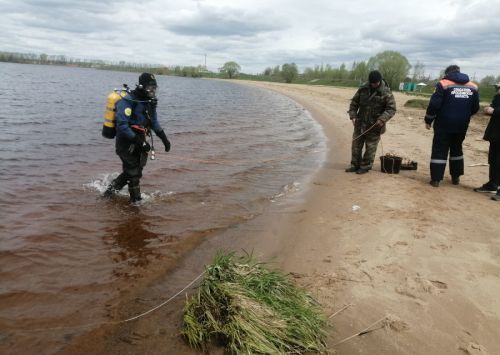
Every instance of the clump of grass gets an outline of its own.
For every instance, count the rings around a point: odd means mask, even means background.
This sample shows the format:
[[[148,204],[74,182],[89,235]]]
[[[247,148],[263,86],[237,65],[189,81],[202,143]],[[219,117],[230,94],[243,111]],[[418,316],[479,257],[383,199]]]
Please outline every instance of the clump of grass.
[[[232,253],[226,254],[219,252],[214,259],[213,263],[206,268],[206,274],[196,294],[187,301],[184,311],[184,323],[182,332],[191,347],[205,351],[210,342],[225,346],[227,351],[236,354],[300,354],[306,352],[326,352],[325,340],[327,321],[318,303],[302,289],[293,284],[284,274],[266,269],[263,264],[257,262],[251,255],[237,256]]]
[[[404,107],[414,108],[425,109],[427,108],[429,102],[428,98],[427,100],[421,99],[409,99],[404,105]]]

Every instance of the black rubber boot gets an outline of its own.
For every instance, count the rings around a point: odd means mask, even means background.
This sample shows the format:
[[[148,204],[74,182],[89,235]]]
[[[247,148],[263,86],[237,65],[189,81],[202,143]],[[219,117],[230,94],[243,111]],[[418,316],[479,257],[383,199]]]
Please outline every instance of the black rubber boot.
[[[139,185],[131,186],[129,185],[130,202],[133,203],[137,202],[142,200],[141,196],[140,187]]]
[[[103,194],[103,197],[109,198],[113,196],[118,192],[127,184],[127,180],[124,174],[120,174],[117,178],[112,181]]]

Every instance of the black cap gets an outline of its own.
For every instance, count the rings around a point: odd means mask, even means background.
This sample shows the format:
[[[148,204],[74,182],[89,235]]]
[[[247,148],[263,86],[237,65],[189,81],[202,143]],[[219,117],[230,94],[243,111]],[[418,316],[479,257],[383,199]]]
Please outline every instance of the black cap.
[[[380,72],[378,70],[374,70],[370,72],[368,77],[369,81],[369,83],[377,83],[381,81],[382,80],[382,76]]]
[[[152,85],[157,86],[157,83],[154,75],[149,73],[142,73],[139,78],[139,85],[142,85],[143,89],[144,88],[149,85]]]

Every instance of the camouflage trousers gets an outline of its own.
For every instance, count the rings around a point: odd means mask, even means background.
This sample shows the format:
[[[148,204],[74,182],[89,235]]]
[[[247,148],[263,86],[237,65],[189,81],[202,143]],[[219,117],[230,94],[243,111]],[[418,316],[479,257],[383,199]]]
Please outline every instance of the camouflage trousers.
[[[375,157],[378,144],[381,136],[379,131],[373,131],[373,129],[367,133],[363,135],[361,134],[363,133],[362,129],[359,125],[355,125],[353,134],[352,151],[351,166],[357,168],[368,169],[372,168]],[[363,147],[365,147],[364,155],[363,152]]]

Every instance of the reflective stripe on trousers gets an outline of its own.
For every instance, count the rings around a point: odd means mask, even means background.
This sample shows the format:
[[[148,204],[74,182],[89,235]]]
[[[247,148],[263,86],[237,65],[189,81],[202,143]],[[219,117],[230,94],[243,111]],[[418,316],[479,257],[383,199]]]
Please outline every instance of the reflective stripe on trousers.
[[[466,132],[458,133],[450,133],[435,131],[434,134],[432,148],[432,152],[430,164],[431,180],[436,181],[441,181],[443,178],[449,152],[449,163],[450,175],[453,177],[457,177],[464,174],[464,163],[462,145]]]

